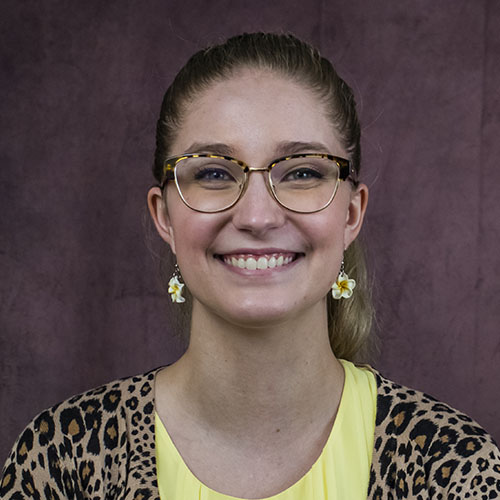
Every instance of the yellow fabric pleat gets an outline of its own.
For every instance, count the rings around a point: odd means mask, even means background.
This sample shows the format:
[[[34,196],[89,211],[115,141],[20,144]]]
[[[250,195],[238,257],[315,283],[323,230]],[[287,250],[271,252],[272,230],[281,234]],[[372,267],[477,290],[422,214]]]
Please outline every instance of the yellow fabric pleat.
[[[320,456],[309,471],[298,481],[284,491],[264,500],[346,500],[366,499],[374,440],[377,388],[374,374],[367,368],[354,366],[350,361],[340,360],[345,370],[345,381],[341,400],[337,415],[329,437]],[[199,481],[188,468],[172,441],[158,415],[155,413],[155,437],[158,481],[161,500],[243,500],[216,492]]]

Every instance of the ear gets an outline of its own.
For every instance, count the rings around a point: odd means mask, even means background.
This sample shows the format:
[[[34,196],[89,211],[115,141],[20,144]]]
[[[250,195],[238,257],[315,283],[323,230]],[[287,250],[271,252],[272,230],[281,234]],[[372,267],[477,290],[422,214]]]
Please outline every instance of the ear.
[[[169,216],[168,216],[166,204],[163,198],[161,189],[159,187],[155,186],[148,191],[147,200],[149,211],[160,237],[169,244],[173,253],[175,254],[175,241],[173,228],[171,224]]]
[[[352,243],[359,233],[361,229],[368,201],[368,187],[364,184],[360,183],[355,190],[351,191],[351,197],[346,217],[346,223],[344,233],[344,240],[346,250],[351,243]]]

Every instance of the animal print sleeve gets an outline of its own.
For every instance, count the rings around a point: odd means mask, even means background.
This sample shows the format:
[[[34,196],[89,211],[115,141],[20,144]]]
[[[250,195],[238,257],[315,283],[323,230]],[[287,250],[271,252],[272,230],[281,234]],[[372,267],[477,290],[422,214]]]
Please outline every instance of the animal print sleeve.
[[[467,434],[461,434],[452,447],[454,453],[436,463],[438,467],[432,467],[433,485],[430,490],[432,498],[456,500],[467,498],[487,499],[500,498],[500,451],[490,436],[480,427],[473,422],[464,426]]]
[[[500,451],[490,435],[471,418],[428,395],[400,385],[386,379],[378,374],[377,379],[379,394],[377,402],[376,432],[368,499],[381,500],[387,498],[423,500],[465,499],[470,498],[483,499],[500,498]]]
[[[64,450],[64,446],[58,446],[54,439],[55,428],[52,411],[45,411],[32,421],[19,436],[3,469],[0,484],[0,498],[7,500],[36,499],[75,499],[80,491],[75,471],[68,470],[60,456],[60,452]]]
[[[125,411],[121,403],[121,392],[118,382],[115,386],[107,385],[76,396],[38,415],[25,429],[16,442],[2,472],[0,487],[0,496],[1,500],[40,499],[51,499],[55,500],[91,498],[103,498],[110,499],[122,496],[127,483],[127,447],[128,443]]]

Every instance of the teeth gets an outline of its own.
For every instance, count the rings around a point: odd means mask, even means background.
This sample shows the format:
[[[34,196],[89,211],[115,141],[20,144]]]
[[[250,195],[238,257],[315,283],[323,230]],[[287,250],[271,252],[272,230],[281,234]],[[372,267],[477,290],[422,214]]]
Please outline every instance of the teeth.
[[[260,257],[257,262],[257,268],[260,269],[267,269],[268,265],[268,260],[264,257]]]
[[[246,268],[249,270],[253,270],[257,269],[257,262],[253,257],[252,259],[251,257],[246,260]]]
[[[289,264],[293,261],[293,256],[273,255],[269,256],[271,257],[261,256],[257,258],[251,257],[246,258],[240,257],[238,258],[233,256],[224,258],[225,263],[242,269],[255,270],[263,270],[270,268],[280,267]]]

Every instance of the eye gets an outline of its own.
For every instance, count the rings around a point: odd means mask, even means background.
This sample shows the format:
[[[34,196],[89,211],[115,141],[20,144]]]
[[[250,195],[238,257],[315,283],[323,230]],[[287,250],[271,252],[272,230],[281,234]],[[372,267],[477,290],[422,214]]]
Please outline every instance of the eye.
[[[235,182],[233,175],[225,168],[217,166],[206,166],[198,168],[194,175],[194,180],[204,182]]]
[[[189,185],[193,188],[206,191],[210,190],[217,191],[238,189],[241,183],[239,176],[242,175],[241,169],[237,168],[230,163],[209,161],[211,162],[190,162],[187,166],[188,168],[181,170],[178,179],[183,187]]]
[[[281,185],[280,189],[302,189],[307,190],[319,188],[336,182],[338,177],[338,168],[336,164],[327,158],[319,157],[311,158],[291,158],[283,160],[275,164],[271,171],[272,179],[275,186]]]
[[[304,181],[316,179],[323,179],[323,174],[313,168],[302,166],[295,169],[286,173],[286,175],[282,178],[281,182],[292,181]]]

